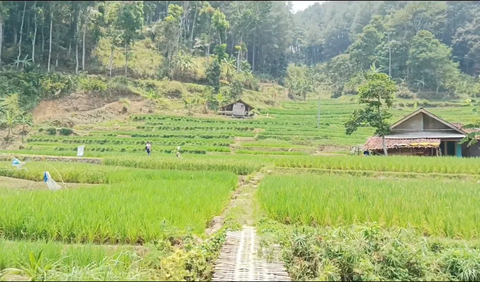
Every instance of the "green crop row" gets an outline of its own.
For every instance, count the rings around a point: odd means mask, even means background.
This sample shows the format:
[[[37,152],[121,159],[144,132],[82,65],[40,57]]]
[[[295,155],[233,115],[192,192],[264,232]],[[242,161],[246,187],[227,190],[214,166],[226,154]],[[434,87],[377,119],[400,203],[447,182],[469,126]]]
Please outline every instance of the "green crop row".
[[[90,145],[85,147],[85,152],[132,152],[132,153],[145,151],[144,146],[94,146]],[[181,153],[192,154],[205,154],[208,152],[220,152],[229,153],[230,149],[227,147],[205,146],[194,147],[188,146],[181,146]],[[53,143],[48,143],[46,144],[33,144],[24,148],[24,150],[38,150],[45,149],[57,151],[77,151],[78,146],[57,146]],[[166,147],[156,146],[152,148],[152,153],[165,153],[169,154],[177,152],[177,147]]]
[[[12,168],[11,162],[0,162],[0,176],[12,177],[17,178],[35,181],[43,181],[43,171],[50,171],[55,180],[59,182],[97,184],[110,184],[114,183],[135,181],[145,179],[153,180],[158,177],[169,180],[182,179],[187,180],[216,178],[220,181],[222,177],[228,177],[229,172],[222,174],[218,172],[204,171],[198,170],[193,172],[188,165],[181,167],[186,162],[182,162],[175,158],[170,158],[173,164],[176,160],[178,165],[169,167],[163,166],[165,170],[157,170],[139,169],[128,167],[118,167],[107,165],[97,165],[78,163],[40,162],[31,162],[27,161],[25,166],[28,170]],[[162,159],[166,160],[168,158],[156,158],[157,160]],[[187,173],[180,170],[191,170]]]
[[[182,138],[213,139],[231,139],[236,136],[252,136],[252,134],[241,135],[237,135],[229,133],[207,134],[200,133],[196,134],[170,133],[156,133],[134,132],[128,132],[120,133],[122,132],[109,133],[101,132],[100,134],[106,136],[110,136],[127,135],[136,138],[140,137],[145,138],[151,138],[149,137],[158,138]]]
[[[238,131],[252,131],[256,128],[252,127],[211,127],[189,126],[158,126],[142,125],[136,127],[137,129],[146,130],[175,130],[190,131],[194,130],[213,131],[229,130]]]
[[[79,138],[70,138],[66,139],[62,138],[50,138],[36,137],[32,137],[26,140],[33,143],[38,142],[65,143],[68,144],[98,144],[102,145],[106,144],[121,145],[125,144],[128,145],[140,145],[145,144],[146,141],[132,138],[93,138],[89,137]],[[222,139],[214,140],[180,139],[173,140],[169,139],[166,140],[162,139],[150,139],[149,141],[154,143],[156,145],[200,145],[223,146],[229,146],[231,142],[222,141]]]
[[[187,179],[177,172],[152,173],[148,179],[142,172],[127,181],[89,188],[70,188],[54,192],[47,190],[24,191],[4,190],[0,199],[0,235],[7,239],[24,240],[53,240],[68,243],[112,243],[142,244],[165,238],[165,229],[174,227],[183,230],[190,230],[197,234],[202,234],[207,224],[215,215],[219,214],[227,203],[230,194],[237,184],[237,180],[234,174],[210,174],[211,178],[199,178],[189,179],[191,172],[183,172]],[[178,176],[173,178],[163,177],[169,173]]]
[[[404,172],[433,173],[458,174],[480,174],[480,160],[473,158],[441,157],[443,158],[426,158],[398,156],[391,156],[387,157],[377,156],[366,157],[360,156],[334,156],[322,157],[307,156],[303,157],[298,157],[284,158],[275,160],[275,165],[279,167],[304,168],[317,168],[326,169],[349,170],[381,171]]]
[[[307,153],[303,152],[298,152],[292,151],[294,152],[284,151],[266,151],[248,150],[236,150],[235,153],[237,154],[241,154],[260,155],[288,155],[286,156],[295,155],[307,155]]]
[[[444,236],[452,238],[480,238],[480,225],[478,221],[480,217],[477,200],[480,196],[480,190],[470,183],[452,182],[437,180],[388,179],[384,180],[363,177],[341,176],[283,175],[281,176],[269,176],[263,180],[259,188],[259,198],[263,207],[270,217],[284,223],[311,225],[336,226],[376,222],[386,227],[411,227],[417,230],[420,234]]]
[[[247,175],[256,171],[263,167],[265,163],[256,159],[248,159],[217,158],[181,158],[153,157],[146,157],[146,156],[131,158],[133,157],[108,157],[104,158],[104,164],[108,165],[150,169],[188,170],[197,171],[228,171],[240,175]]]
[[[295,125],[303,125],[307,123],[296,121],[294,122],[290,121],[281,121],[280,123],[276,120],[265,119],[247,120],[220,119],[196,118],[181,117],[177,117],[157,116],[153,115],[141,116],[133,115],[130,117],[132,121],[139,122],[143,121],[150,122],[154,122],[160,124],[165,124],[165,122],[171,122],[175,124],[188,123],[205,123],[212,124],[216,123],[221,124],[229,124],[244,125],[248,124],[253,125],[266,125],[270,124]],[[163,121],[161,123],[157,122],[159,120]]]

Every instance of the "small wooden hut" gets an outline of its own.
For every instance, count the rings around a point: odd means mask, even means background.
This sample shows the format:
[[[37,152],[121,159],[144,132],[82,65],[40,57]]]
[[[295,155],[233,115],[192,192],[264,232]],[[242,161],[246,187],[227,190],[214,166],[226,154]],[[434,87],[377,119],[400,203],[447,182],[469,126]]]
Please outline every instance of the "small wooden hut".
[[[236,118],[243,118],[252,117],[253,115],[252,109],[253,110],[254,109],[252,106],[245,102],[240,99],[232,103],[222,106],[221,107],[219,112],[217,113],[226,116],[230,116]]]

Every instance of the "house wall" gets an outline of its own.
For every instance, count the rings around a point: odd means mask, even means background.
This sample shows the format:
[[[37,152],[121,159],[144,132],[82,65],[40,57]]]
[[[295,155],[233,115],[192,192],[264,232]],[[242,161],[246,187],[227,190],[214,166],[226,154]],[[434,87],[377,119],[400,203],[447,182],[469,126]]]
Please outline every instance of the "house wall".
[[[393,156],[435,156],[436,154],[436,149],[430,148],[401,148],[397,149],[388,149],[388,155]],[[383,151],[379,151],[378,154],[383,154]]]
[[[423,128],[426,130],[442,130],[442,131],[446,129],[451,131],[453,132],[457,132],[444,124],[442,123],[441,123],[427,115],[421,114],[424,115],[423,120]]]
[[[413,132],[430,131],[439,130],[445,132],[458,133],[446,125],[440,122],[429,116],[422,113],[420,113],[403,122],[393,129],[391,133]]]
[[[407,131],[405,130],[412,131],[423,131],[423,117],[424,117],[423,113],[422,113],[412,117],[404,122],[400,124],[392,130],[392,133],[399,133]]]
[[[242,103],[235,103],[233,106],[233,115],[244,116],[246,114],[245,105]]]
[[[477,144],[474,144],[469,147],[467,147],[467,144],[462,144],[462,156],[465,157],[480,157],[480,143],[475,143]]]

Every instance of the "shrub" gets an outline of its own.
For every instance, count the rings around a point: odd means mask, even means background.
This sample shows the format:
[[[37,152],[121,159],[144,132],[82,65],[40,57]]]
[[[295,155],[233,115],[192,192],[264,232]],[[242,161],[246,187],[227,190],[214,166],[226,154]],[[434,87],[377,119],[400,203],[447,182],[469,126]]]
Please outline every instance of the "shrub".
[[[79,79],[79,85],[78,85],[81,90],[90,91],[99,93],[107,90],[107,84],[105,80],[99,77],[95,76],[84,76]]]
[[[47,128],[46,131],[48,135],[56,135],[57,132],[55,128]]]
[[[61,128],[59,132],[60,135],[67,136],[71,135],[73,132],[73,130],[68,128]]]
[[[180,82],[174,81],[170,81],[164,91],[164,95],[169,98],[180,99],[182,98],[185,93],[185,90],[183,86]]]

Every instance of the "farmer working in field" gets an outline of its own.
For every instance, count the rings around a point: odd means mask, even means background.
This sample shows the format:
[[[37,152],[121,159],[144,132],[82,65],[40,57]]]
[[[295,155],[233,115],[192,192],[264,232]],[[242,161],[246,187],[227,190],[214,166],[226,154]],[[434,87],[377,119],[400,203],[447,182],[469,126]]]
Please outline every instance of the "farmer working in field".
[[[151,143],[148,141],[147,141],[145,149],[146,149],[148,157],[149,156],[151,155]]]

